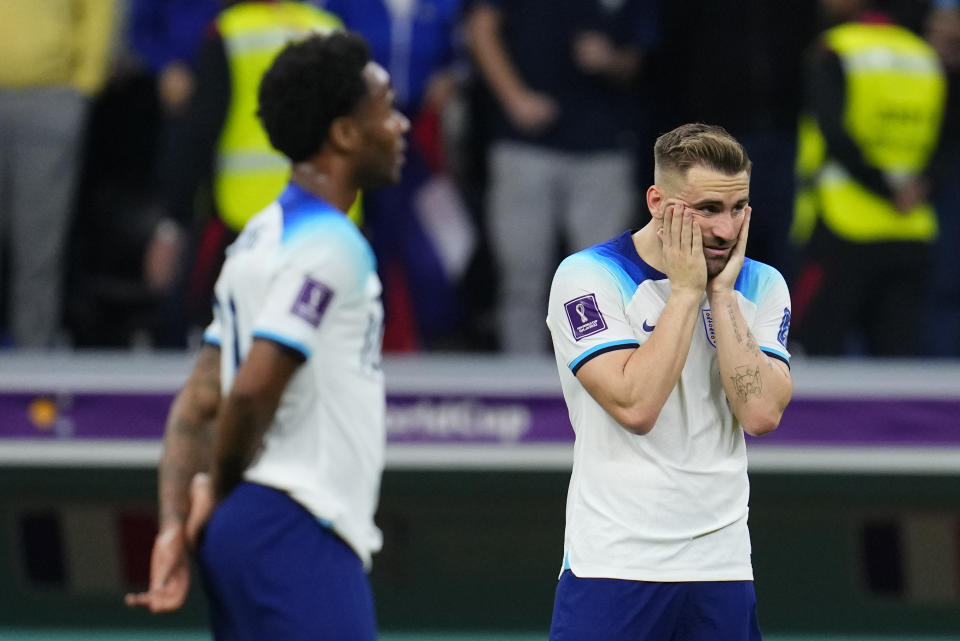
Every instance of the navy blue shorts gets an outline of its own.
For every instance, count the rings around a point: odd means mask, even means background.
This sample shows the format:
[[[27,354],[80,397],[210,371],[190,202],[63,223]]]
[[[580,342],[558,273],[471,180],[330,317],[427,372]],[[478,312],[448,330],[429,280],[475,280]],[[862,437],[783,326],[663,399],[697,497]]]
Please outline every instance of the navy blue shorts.
[[[257,641],[272,640],[299,641],[338,640],[375,641],[376,623],[372,592],[361,561],[354,551],[303,507],[281,491],[250,483],[241,483],[217,508],[205,531],[198,553],[199,564],[209,599],[214,636],[217,641]]]
[[[761,641],[761,635],[757,620],[754,588],[752,581],[662,583],[599,578],[578,578],[568,569],[562,573],[557,589],[549,641],[723,641]]]

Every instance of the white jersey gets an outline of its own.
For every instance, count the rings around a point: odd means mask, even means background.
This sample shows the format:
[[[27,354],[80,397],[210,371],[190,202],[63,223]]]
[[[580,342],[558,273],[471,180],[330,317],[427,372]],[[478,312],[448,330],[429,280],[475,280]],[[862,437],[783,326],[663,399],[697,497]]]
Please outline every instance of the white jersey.
[[[291,183],[276,201],[252,219],[227,251],[226,261],[216,284],[214,318],[204,338],[220,346],[222,389],[226,395],[255,338],[269,339],[292,350],[305,360],[289,382],[259,452],[243,476],[246,480],[283,490],[341,536],[369,567],[371,554],[380,549],[382,537],[373,520],[377,505],[385,451],[385,391],[380,361],[383,315],[380,284],[370,246],[346,215]]]
[[[666,582],[685,581],[752,580],[747,520],[749,491],[744,434],[729,405],[720,379],[711,311],[704,295],[690,350],[677,385],[668,398],[651,432],[636,436],[617,423],[589,394],[575,376],[580,366],[597,355],[619,349],[634,349],[650,338],[671,291],[668,278],[639,259],[629,232],[563,260],[552,282],[547,320],[556,354],[564,396],[575,433],[574,460],[567,501],[564,566],[578,576]],[[735,286],[739,307],[764,353],[789,363],[786,341],[790,314],[789,292],[781,275],[771,267],[747,258]]]

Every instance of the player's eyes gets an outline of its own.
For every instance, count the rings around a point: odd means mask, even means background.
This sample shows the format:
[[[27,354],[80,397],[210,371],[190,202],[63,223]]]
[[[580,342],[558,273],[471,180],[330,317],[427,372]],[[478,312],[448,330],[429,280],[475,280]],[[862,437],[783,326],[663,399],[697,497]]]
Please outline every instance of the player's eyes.
[[[695,213],[704,216],[708,216],[723,213],[724,209],[718,206],[712,205],[708,205],[701,208],[689,208]],[[732,216],[738,216],[743,214],[747,205],[745,203],[736,205],[730,210]]]

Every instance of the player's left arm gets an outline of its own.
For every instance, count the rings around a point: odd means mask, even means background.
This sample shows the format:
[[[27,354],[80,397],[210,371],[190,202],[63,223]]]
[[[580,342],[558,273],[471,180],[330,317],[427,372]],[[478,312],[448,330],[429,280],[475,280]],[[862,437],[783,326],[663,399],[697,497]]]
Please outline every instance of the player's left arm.
[[[215,344],[207,343],[200,351],[187,383],[175,398],[166,422],[163,453],[159,467],[159,529],[151,553],[149,586],[146,591],[126,594],[125,601],[129,607],[144,607],[155,613],[170,612],[179,609],[186,599],[190,583],[189,548],[194,545],[198,515],[208,510],[197,498],[200,487],[195,481],[208,470],[212,444],[212,427],[220,405],[220,350]]]
[[[286,387],[303,360],[303,356],[286,347],[268,339],[255,338],[248,354],[236,375],[229,393],[223,404],[215,425],[214,459],[212,473],[212,488],[215,502],[222,500],[242,479],[244,472],[261,446],[263,438],[272,421]]]
[[[743,316],[733,287],[743,265],[751,212],[748,208],[738,241],[724,270],[709,282],[707,290],[713,317],[720,374],[726,394],[736,417],[747,433],[758,437],[776,429],[792,395],[792,380],[788,366],[783,362],[766,354],[760,347],[757,340]]]

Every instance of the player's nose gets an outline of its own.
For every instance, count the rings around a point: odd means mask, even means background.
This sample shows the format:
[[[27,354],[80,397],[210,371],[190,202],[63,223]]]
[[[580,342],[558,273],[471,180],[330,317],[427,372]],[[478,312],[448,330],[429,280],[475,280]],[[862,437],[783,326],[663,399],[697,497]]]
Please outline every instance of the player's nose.
[[[725,212],[714,220],[714,224],[712,230],[714,236],[719,239],[725,241],[731,241],[736,239],[738,231],[737,222],[730,212]]]
[[[397,120],[399,130],[401,134],[406,134],[410,130],[411,124],[409,119],[401,112],[395,111],[394,115]]]

